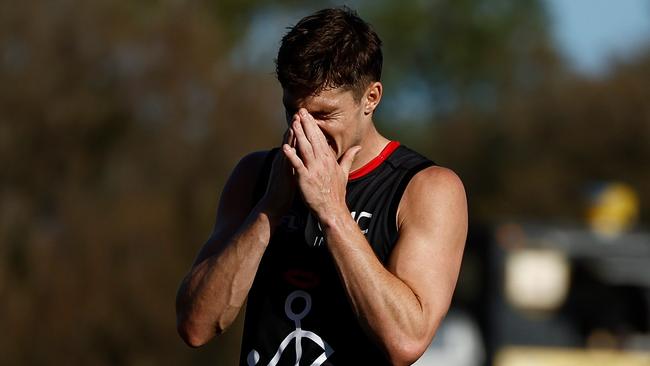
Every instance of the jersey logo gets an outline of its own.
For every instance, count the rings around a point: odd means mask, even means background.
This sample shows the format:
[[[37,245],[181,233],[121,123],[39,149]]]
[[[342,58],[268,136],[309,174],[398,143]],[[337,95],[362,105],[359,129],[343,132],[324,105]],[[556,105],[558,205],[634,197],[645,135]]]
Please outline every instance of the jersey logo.
[[[325,242],[324,234],[322,232],[322,228],[320,224],[310,213],[305,230],[305,237],[309,246],[314,247],[321,247]],[[350,214],[356,222],[364,235],[368,234],[371,219],[373,214],[362,210],[357,216],[357,211],[352,211]]]
[[[334,351],[322,338],[315,333],[301,329],[301,320],[308,314],[311,309],[311,296],[306,292],[301,290],[297,290],[290,293],[285,302],[285,313],[289,319],[293,320],[295,325],[296,329],[286,336],[280,344],[278,349],[273,357],[266,366],[276,366],[280,360],[283,353],[291,341],[295,339],[295,352],[296,366],[300,365],[302,354],[302,338],[307,338],[323,349],[323,353],[318,356],[311,364],[311,366],[321,366],[331,355]],[[259,353],[253,348],[247,356],[247,362],[248,366],[253,366],[257,365],[260,359]],[[298,298],[304,299],[305,305],[304,309],[299,313],[294,312],[291,305]]]

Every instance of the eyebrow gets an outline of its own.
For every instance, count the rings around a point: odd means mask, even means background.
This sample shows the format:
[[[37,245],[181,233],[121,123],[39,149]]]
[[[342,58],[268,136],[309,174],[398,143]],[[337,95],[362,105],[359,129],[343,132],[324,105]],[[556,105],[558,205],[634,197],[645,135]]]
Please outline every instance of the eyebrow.
[[[336,106],[325,103],[312,109],[308,109],[309,113],[311,114],[328,115],[334,113],[336,110]],[[283,104],[286,111],[294,113],[299,109],[296,105],[289,104],[283,99]]]
[[[330,114],[334,112],[337,108],[336,104],[329,103],[325,100],[324,100],[312,111],[309,112],[311,113]]]
[[[315,115],[320,115],[324,116],[329,115],[334,113],[334,110],[332,109],[320,109],[316,110],[310,111],[310,114]]]

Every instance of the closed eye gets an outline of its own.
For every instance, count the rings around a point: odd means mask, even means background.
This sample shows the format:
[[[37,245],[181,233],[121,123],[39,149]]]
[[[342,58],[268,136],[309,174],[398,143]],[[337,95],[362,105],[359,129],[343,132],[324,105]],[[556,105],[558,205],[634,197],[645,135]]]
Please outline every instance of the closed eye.
[[[338,114],[334,112],[315,112],[311,114],[315,119],[320,120],[330,120],[336,118]]]

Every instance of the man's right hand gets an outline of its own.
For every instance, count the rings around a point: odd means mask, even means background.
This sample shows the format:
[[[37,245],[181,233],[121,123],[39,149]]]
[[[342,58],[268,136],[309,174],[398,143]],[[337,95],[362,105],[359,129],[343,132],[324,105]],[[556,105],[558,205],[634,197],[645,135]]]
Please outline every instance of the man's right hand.
[[[263,209],[270,215],[277,218],[286,213],[290,207],[293,200],[296,188],[296,181],[294,177],[294,172],[290,163],[281,150],[275,156],[273,161],[270,175],[265,194],[262,198]],[[292,129],[288,128],[284,135],[282,145],[287,144],[295,147],[295,137]]]

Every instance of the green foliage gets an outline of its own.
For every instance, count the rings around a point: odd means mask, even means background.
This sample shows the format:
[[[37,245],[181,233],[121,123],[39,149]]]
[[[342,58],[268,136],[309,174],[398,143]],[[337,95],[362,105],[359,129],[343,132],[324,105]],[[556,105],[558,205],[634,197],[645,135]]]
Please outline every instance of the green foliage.
[[[506,0],[498,1],[464,0],[452,1],[382,2],[380,7],[373,3],[368,4],[368,16],[384,39],[386,55],[386,78],[387,90],[413,87],[408,83],[413,80],[426,82],[431,90],[431,100],[434,116],[439,119],[464,107],[492,107],[496,100],[506,91],[530,83],[531,75],[540,72],[552,62],[553,56],[548,44],[546,14],[538,1],[524,1]],[[550,54],[546,58],[540,59],[540,53]]]

